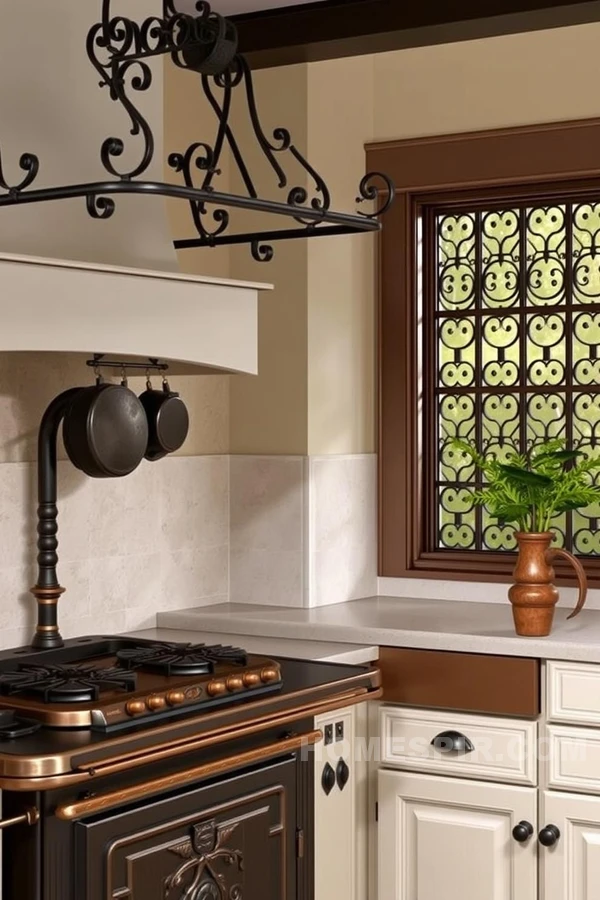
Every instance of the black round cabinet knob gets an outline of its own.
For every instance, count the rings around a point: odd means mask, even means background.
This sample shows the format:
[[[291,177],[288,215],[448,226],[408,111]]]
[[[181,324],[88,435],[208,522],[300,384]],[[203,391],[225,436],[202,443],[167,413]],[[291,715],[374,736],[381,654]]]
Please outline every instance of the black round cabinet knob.
[[[522,819],[513,829],[512,832],[513,837],[517,842],[522,843],[526,842],[531,836],[534,830],[532,824]]]
[[[541,829],[538,836],[539,843],[544,846],[549,847],[555,845],[560,837],[560,832],[557,826],[550,824]]]

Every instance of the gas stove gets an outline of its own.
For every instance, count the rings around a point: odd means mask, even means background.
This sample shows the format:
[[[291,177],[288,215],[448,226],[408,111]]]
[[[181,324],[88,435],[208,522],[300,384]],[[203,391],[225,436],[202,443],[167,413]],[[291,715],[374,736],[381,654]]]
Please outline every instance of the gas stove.
[[[43,650],[21,648],[0,653],[0,767],[3,897],[27,900],[181,900],[188,898],[242,898],[246,900],[308,900],[312,895],[312,849],[314,747],[323,735],[315,725],[316,716],[381,697],[379,672],[369,667],[251,655],[236,647],[155,642],[122,636],[101,636],[68,640],[62,648]]]
[[[281,669],[277,662],[266,657],[250,655],[240,648],[217,645],[168,643],[121,637],[88,637],[67,641],[62,649],[41,651],[19,649],[0,653],[0,739],[29,735],[44,725],[56,728],[85,728],[105,732],[128,729],[133,724],[153,725],[182,715],[240,702],[280,690],[282,686]]]

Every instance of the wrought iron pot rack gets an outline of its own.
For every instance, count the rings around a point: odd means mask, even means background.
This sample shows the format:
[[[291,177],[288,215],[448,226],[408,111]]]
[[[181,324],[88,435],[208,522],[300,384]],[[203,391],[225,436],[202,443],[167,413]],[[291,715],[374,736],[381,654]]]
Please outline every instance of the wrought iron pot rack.
[[[344,213],[331,210],[331,196],[325,181],[296,147],[288,130],[278,126],[268,138],[261,125],[256,104],[251,71],[245,58],[237,52],[237,34],[233,23],[215,13],[204,0],[195,3],[196,16],[177,11],[176,0],[163,0],[162,17],[153,16],[139,22],[111,13],[112,0],[102,0],[101,21],[93,25],[87,37],[87,53],[111,99],[120,104],[130,118],[130,135],[140,142],[140,151],[134,166],[118,166],[126,145],[120,137],[109,136],[102,144],[100,158],[109,180],[32,189],[40,170],[39,158],[31,152],[20,156],[20,168],[25,174],[20,183],[10,184],[5,178],[0,160],[0,207],[84,197],[90,217],[107,220],[115,213],[115,195],[123,194],[159,195],[187,200],[198,236],[173,242],[178,249],[249,243],[256,261],[269,261],[273,255],[272,241],[379,231],[379,218],[393,202],[394,186],[383,173],[368,173],[359,184],[357,203],[369,201],[379,205],[371,212]],[[151,59],[169,54],[176,65],[199,75],[202,89],[218,120],[214,142],[195,141],[183,152],[171,153],[167,163],[182,177],[183,185],[142,179],[154,157],[155,143],[151,127],[131,97],[152,87]],[[261,199],[233,131],[231,119],[232,95],[235,89],[244,93],[255,139],[286,198],[277,200]],[[297,227],[230,234],[230,209],[242,209],[294,219]],[[215,180],[221,174],[220,161],[227,145],[245,188],[245,194],[226,193],[215,189]],[[282,163],[293,160],[312,187],[291,184]]]

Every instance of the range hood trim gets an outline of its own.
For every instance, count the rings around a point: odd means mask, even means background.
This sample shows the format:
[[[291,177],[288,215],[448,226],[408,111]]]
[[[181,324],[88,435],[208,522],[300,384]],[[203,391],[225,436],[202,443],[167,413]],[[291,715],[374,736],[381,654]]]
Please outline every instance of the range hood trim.
[[[8,254],[0,254],[0,278],[3,327],[0,331],[0,352],[54,352],[92,355],[97,352],[121,358],[145,359],[151,357],[219,372],[256,374],[258,369],[258,292],[273,289],[268,285],[168,272],[111,266],[102,264]]]
[[[229,286],[264,291],[270,291],[274,289],[273,284],[260,282],[251,282],[163,270],[156,270],[83,261],[58,258],[49,258],[22,254],[0,253],[0,265],[5,262],[13,262],[52,267],[56,268],[79,269],[119,275],[125,275],[166,280],[183,281],[205,284]]]

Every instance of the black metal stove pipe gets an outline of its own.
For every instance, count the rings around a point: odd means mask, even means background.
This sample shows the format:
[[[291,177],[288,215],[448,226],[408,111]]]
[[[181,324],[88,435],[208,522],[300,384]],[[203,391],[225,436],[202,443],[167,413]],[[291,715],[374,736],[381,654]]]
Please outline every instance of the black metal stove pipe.
[[[57,487],[57,439],[59,426],[74,396],[82,388],[71,388],[58,395],[48,406],[41,420],[38,438],[38,507],[37,544],[38,582],[31,590],[38,604],[37,628],[31,646],[37,649],[52,649],[62,647],[64,643],[58,628],[57,607],[59,597],[66,590],[59,585],[56,568],[58,562]]]

